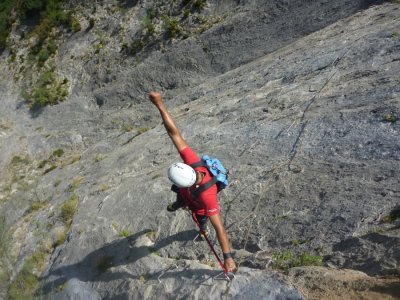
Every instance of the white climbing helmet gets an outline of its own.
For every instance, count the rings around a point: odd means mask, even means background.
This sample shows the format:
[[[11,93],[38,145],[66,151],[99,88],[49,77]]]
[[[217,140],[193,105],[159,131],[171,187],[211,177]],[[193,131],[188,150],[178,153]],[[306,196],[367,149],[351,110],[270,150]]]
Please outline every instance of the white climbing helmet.
[[[186,187],[190,187],[194,185],[196,181],[196,174],[194,169],[188,165],[183,163],[178,162],[171,165],[168,169],[168,178],[177,186],[181,188]]]

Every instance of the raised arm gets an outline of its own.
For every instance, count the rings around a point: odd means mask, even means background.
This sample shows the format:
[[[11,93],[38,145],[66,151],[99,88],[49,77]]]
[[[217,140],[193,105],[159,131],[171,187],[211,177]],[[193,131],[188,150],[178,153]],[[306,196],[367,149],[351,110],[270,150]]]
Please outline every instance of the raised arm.
[[[178,151],[180,151],[186,147],[188,146],[186,142],[183,138],[179,130],[176,126],[163,101],[162,100],[160,93],[155,92],[151,92],[150,91],[149,96],[150,101],[154,104],[159,111],[165,127],[167,132]]]

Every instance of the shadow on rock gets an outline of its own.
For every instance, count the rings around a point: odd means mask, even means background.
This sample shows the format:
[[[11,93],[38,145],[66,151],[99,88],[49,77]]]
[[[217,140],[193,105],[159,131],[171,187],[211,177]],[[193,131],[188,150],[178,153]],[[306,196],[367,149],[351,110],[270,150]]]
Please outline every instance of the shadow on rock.
[[[101,275],[106,272],[109,268],[118,266],[131,264],[144,257],[150,254],[152,249],[156,251],[176,241],[187,241],[192,239],[194,232],[193,230],[183,231],[157,241],[153,246],[143,245],[137,246],[138,239],[150,232],[150,230],[144,230],[125,238],[116,240],[86,255],[82,260],[75,264],[64,266],[49,270],[47,274],[40,279],[43,283],[41,291],[46,294],[65,284],[69,280],[75,278],[83,282],[94,282],[98,281],[107,282],[125,278],[139,279],[128,272],[109,272],[106,277]]]
[[[371,276],[382,275],[400,275],[397,265],[400,260],[400,251],[397,250],[400,248],[400,231],[396,230],[393,234],[393,236],[377,233],[369,233],[360,237],[352,237],[340,242],[333,247],[334,254],[329,259],[340,267],[359,270]]]

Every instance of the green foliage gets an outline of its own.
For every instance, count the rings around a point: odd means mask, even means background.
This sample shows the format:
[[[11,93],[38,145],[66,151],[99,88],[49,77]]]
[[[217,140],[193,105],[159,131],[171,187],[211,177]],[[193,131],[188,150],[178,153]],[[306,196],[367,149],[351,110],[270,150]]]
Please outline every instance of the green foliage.
[[[157,18],[158,12],[156,7],[152,7],[147,13],[147,15],[151,20],[155,18],[156,16]]]
[[[395,223],[397,219],[400,219],[400,207],[395,207],[390,213],[390,214],[384,217],[383,220],[384,223]]]
[[[38,62],[40,66],[43,66],[47,59],[49,58],[50,54],[46,48],[44,48],[40,50],[38,54]]]
[[[204,0],[195,0],[193,4],[193,7],[198,10],[202,10],[204,9],[206,5],[206,1]]]
[[[52,165],[44,171],[43,174],[46,174],[52,171],[58,167],[56,165]]]
[[[153,23],[152,22],[152,18],[148,16],[147,16],[145,17],[144,17],[140,24],[142,30],[143,30],[149,35],[154,35],[155,31],[155,27]]]
[[[76,176],[78,177],[75,177],[69,187],[69,191],[72,192],[73,192],[78,188],[79,188],[81,184],[84,179],[84,177],[80,176]]]
[[[139,52],[146,46],[147,42],[148,42],[146,37],[140,37],[142,38],[133,40],[130,46],[126,49],[129,50],[130,54],[134,55]]]
[[[138,133],[141,134],[142,134],[148,131],[150,129],[146,127],[142,127],[138,129]]]
[[[125,237],[125,238],[129,237],[130,233],[129,230],[125,229],[124,229],[120,231],[118,235],[120,237]]]
[[[45,159],[41,161],[38,166],[39,169],[43,169],[46,165],[48,161],[49,160]]]
[[[57,157],[61,157],[64,153],[63,149],[59,149],[61,148],[57,149],[53,152],[53,156]]]
[[[396,123],[397,119],[397,116],[393,114],[388,114],[384,116],[384,121],[388,122],[393,124]]]
[[[70,29],[74,32],[77,32],[81,30],[81,26],[79,22],[75,16],[74,16],[72,12],[69,12],[67,15],[68,24]]]
[[[11,25],[13,21],[13,15],[22,18],[35,14],[40,16],[40,21],[31,34],[37,35],[39,39],[38,46],[37,44],[33,52],[38,54],[44,41],[48,36],[52,28],[59,25],[65,24],[67,20],[67,17],[63,9],[61,0],[27,0],[23,1],[3,0],[0,4],[0,53],[7,47],[7,38],[11,30]],[[15,15],[11,12],[17,13]]]
[[[76,211],[78,206],[78,196],[74,195],[72,195],[61,207],[61,218],[64,223],[68,226],[69,226]]]
[[[101,191],[105,192],[106,191],[109,189],[109,185],[105,183],[100,186]]]
[[[67,229],[63,231],[57,231],[56,234],[56,241],[54,242],[53,247],[56,247],[60,245],[64,244],[64,243],[66,239],[66,237]]]
[[[39,280],[37,276],[33,274],[33,272],[42,269],[45,261],[45,253],[42,251],[38,251],[31,256],[25,263],[22,269],[15,278],[11,284],[8,291],[8,299],[14,299],[18,300],[27,299],[34,299],[35,292],[37,289],[39,284]]]
[[[57,52],[58,46],[54,40],[49,40],[48,44],[47,45],[47,51],[48,51],[50,55],[54,55]]]
[[[41,9],[44,5],[44,1],[42,0],[26,0],[22,2],[22,5],[26,12],[30,12],[32,11]]]
[[[30,91],[24,91],[21,96],[28,102],[32,110],[39,108],[49,105],[54,105],[65,100],[68,95],[68,87],[65,81],[60,82],[55,73],[53,69],[48,69],[43,72],[36,83]]]
[[[7,231],[6,224],[6,219],[4,215],[0,215],[0,266],[2,265],[4,257],[7,255],[9,240],[10,242],[10,237]]]
[[[179,27],[179,22],[177,18],[171,17],[164,15],[162,19],[163,19],[163,27],[168,38],[174,38],[178,36],[178,35],[182,33],[182,30],[180,26]]]
[[[30,161],[26,158],[22,158],[19,156],[14,156],[11,161],[11,165],[15,165],[24,164],[26,165],[30,163]]]
[[[0,215],[0,290],[6,290],[9,283],[9,279],[10,275],[8,269],[8,263],[9,247],[10,237],[7,231],[6,224],[6,220],[4,215]]]
[[[95,19],[94,18],[90,18],[89,21],[89,27],[90,29],[94,27],[95,23]]]
[[[285,250],[287,251],[279,252],[275,253],[272,257],[274,260],[273,268],[280,269],[285,271],[293,267],[306,266],[318,266],[322,265],[322,257],[313,255],[309,253],[304,252],[297,257],[291,250]]]
[[[189,9],[184,9],[183,11],[183,15],[186,19],[187,18],[189,17],[191,12],[190,11]]]
[[[41,201],[37,200],[33,202],[30,207],[25,213],[25,214],[29,214],[36,211],[40,210],[48,205],[48,201]]]
[[[101,161],[105,159],[107,156],[102,154],[97,154],[94,159],[95,164],[96,163]]]
[[[11,12],[15,9],[17,1],[11,0],[4,0],[0,2],[0,52],[1,54],[6,47],[7,45],[7,39],[11,29],[12,20],[11,16]]]
[[[7,38],[11,30],[11,25],[15,20],[12,18],[18,18],[22,19],[31,17],[32,16],[41,16],[38,24],[30,34],[38,36],[38,44],[32,49],[35,54],[39,53],[44,42],[54,27],[67,25],[75,32],[80,30],[80,24],[71,13],[67,14],[65,13],[62,0],[26,0],[22,1],[4,0],[0,2],[0,53],[7,47]]]

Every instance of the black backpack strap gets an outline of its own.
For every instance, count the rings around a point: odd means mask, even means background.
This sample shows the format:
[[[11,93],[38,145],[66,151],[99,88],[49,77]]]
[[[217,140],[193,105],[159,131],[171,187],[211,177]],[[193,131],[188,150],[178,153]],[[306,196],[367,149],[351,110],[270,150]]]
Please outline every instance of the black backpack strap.
[[[196,198],[204,191],[208,189],[215,184],[216,184],[217,180],[217,178],[216,177],[212,177],[212,179],[206,183],[200,186],[195,190],[192,192],[192,196]]]
[[[199,161],[190,165],[193,169],[198,167],[205,166],[205,167],[207,166],[205,162],[202,160]]]
[[[171,187],[171,191],[175,192],[175,193],[179,194],[179,189],[174,183]]]

